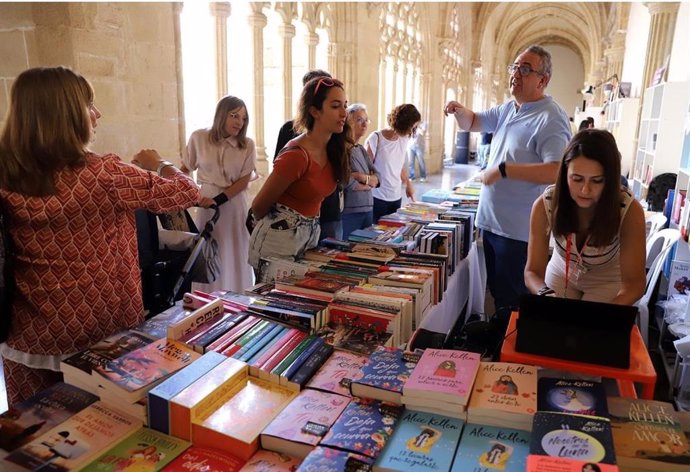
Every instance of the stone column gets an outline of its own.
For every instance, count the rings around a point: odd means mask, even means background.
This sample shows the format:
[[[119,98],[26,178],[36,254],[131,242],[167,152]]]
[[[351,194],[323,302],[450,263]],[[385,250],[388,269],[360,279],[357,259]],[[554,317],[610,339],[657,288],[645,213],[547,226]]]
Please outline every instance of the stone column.
[[[181,15],[183,7],[183,2],[173,2],[174,22],[175,54],[176,62],[175,68],[177,79],[176,86],[178,110],[178,135],[180,154],[186,145],[186,136],[185,115],[183,81],[182,53],[181,38]]]
[[[254,86],[254,114],[255,129],[254,138],[256,146],[257,158],[257,170],[261,175],[266,176],[268,167],[266,148],[264,138],[264,88],[263,29],[267,24],[267,17],[261,12],[259,8],[248,15],[248,22],[253,27],[252,32],[252,52],[253,62],[252,66]]]
[[[393,66],[393,72],[391,92],[392,99],[391,102],[393,107],[398,106],[397,99],[397,82],[399,71],[399,60],[395,59]],[[385,112],[388,113],[388,111]]]
[[[617,32],[614,36],[611,46],[603,52],[607,62],[607,70],[606,77],[610,77],[614,75],[618,75],[619,81],[622,80],[622,71],[625,48],[625,33],[621,32]]]
[[[666,58],[671,52],[679,3],[667,3],[651,2],[646,4],[651,16],[649,33],[646,54],[646,60],[643,78],[643,88],[649,87],[653,78],[655,71],[664,65]]]
[[[210,13],[215,19],[215,53],[217,97],[219,99],[228,94],[228,77],[227,73],[228,69],[227,58],[227,20],[231,12],[231,6],[230,2],[211,2],[209,5]]]
[[[338,78],[337,67],[337,53],[338,49],[337,45],[332,42],[332,39],[328,46],[328,72],[334,77]]]
[[[386,56],[383,54],[381,54],[379,64],[379,73],[378,96],[378,112],[376,116],[378,116],[378,126],[373,129],[381,128],[385,127],[386,123],[385,117],[386,117],[387,110],[385,110],[385,101],[386,79],[386,68],[387,70]]]
[[[310,31],[306,36],[306,43],[308,47],[308,69],[312,70],[316,68],[316,49],[319,42],[319,36],[317,33]]]
[[[407,94],[407,83],[408,65],[404,62],[402,62],[401,72],[402,76],[402,85],[401,89],[403,95],[401,99],[401,103],[408,103],[409,101]]]
[[[292,40],[296,34],[296,30],[295,26],[289,23],[285,23],[279,26],[278,31],[283,41],[282,67],[283,71],[284,116],[287,121],[292,115]]]

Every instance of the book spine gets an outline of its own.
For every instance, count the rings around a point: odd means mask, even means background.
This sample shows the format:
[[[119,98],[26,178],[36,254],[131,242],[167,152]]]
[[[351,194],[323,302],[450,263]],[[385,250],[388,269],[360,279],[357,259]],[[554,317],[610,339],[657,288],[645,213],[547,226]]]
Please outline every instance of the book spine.
[[[286,384],[288,379],[295,373],[318,348],[320,346],[324,343],[324,339],[318,336],[280,375],[280,384],[282,385]]]
[[[197,339],[203,334],[214,326],[228,319],[234,315],[229,313],[225,313],[219,317],[211,319],[194,328],[193,330],[189,331],[177,340],[191,347],[193,341]]]
[[[259,377],[259,372],[262,366],[279,350],[294,337],[300,332],[297,328],[292,328],[285,331],[282,336],[277,337],[274,343],[266,346],[261,352],[256,355],[248,362],[251,375]]]
[[[233,357],[234,354],[239,351],[257,337],[258,335],[263,333],[274,325],[267,320],[261,320],[243,335],[237,339],[234,343],[224,350],[221,353],[229,357]]]
[[[245,320],[220,337],[206,348],[207,351],[214,351],[221,352],[232,344],[260,321],[259,317],[252,316],[248,316]]]
[[[269,380],[274,383],[279,384],[280,382],[280,376],[284,370],[288,368],[302,352],[312,344],[316,336],[310,335],[303,339],[297,347],[292,351],[280,362],[272,369],[269,375]]]
[[[242,354],[237,353],[234,357],[244,362],[247,362],[262,349],[273,342],[275,338],[288,330],[288,328],[280,325],[274,325],[264,334],[258,337],[252,342],[250,346],[245,346],[246,351]]]
[[[304,329],[315,329],[316,325],[313,314],[308,314],[296,312],[291,310],[287,310],[275,307],[261,306],[253,304],[248,309],[249,312],[268,319]]]
[[[195,340],[191,342],[191,346],[196,352],[205,353],[208,346],[247,318],[247,313],[240,313],[242,314],[233,315],[217,323],[200,336]]]
[[[288,387],[293,387],[300,391],[316,372],[326,361],[331,355],[334,349],[330,344],[322,343],[317,349],[312,356],[308,358],[289,380]]]
[[[258,377],[265,380],[270,380],[270,375],[271,371],[291,353],[293,349],[297,348],[308,335],[301,331],[291,339],[283,346],[276,351],[260,368]]]
[[[214,318],[222,316],[224,312],[223,304],[221,300],[216,300],[194,311],[188,316],[176,323],[169,325],[167,331],[167,337],[170,339],[176,340],[203,323]]]

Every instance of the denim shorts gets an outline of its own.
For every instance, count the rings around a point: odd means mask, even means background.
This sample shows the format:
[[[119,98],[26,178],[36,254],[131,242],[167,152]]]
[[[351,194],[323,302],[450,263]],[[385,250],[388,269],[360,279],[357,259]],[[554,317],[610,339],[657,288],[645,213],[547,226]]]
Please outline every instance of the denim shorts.
[[[320,233],[319,221],[318,217],[309,218],[290,208],[280,204],[275,204],[268,213],[258,221],[251,235],[249,245],[249,264],[258,272],[260,258],[271,257],[293,260],[299,259],[307,249],[313,248],[318,244]]]

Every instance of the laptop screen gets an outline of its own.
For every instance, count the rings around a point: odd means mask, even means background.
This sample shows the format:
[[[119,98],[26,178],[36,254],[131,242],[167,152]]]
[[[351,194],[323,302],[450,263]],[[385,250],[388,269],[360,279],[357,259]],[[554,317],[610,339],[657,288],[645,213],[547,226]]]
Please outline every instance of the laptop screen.
[[[523,352],[569,360],[623,368],[629,368],[630,350],[630,333],[637,314],[637,307],[553,297],[526,294],[520,297],[519,317],[517,326],[516,351]]]

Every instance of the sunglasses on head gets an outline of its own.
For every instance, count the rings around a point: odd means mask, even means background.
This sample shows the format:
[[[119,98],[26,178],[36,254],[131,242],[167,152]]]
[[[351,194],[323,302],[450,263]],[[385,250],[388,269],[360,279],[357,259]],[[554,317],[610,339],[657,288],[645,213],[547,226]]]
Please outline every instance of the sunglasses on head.
[[[316,96],[320,87],[322,84],[327,87],[329,88],[335,86],[341,87],[342,89],[343,84],[339,80],[326,77],[322,77],[318,81],[314,90],[314,96]]]

